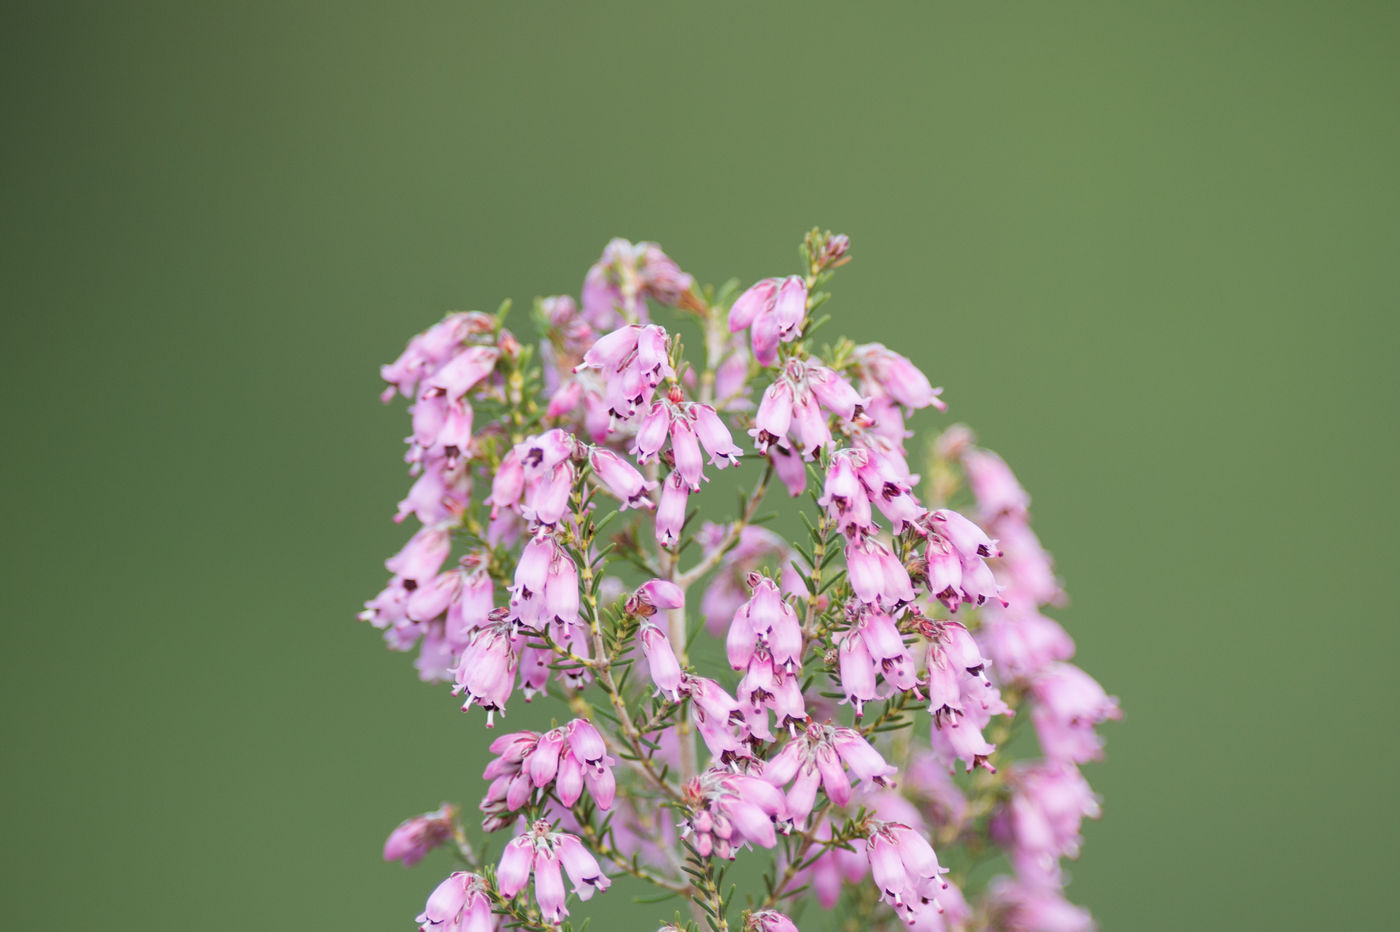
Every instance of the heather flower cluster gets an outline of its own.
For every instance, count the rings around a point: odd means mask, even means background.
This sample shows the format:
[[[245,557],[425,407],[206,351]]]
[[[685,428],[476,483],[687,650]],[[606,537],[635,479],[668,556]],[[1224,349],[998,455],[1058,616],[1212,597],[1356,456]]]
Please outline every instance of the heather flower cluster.
[[[654,886],[660,929],[771,932],[832,928],[1077,932],[1095,927],[1087,912],[1066,899],[1064,861],[1078,856],[1083,819],[1099,817],[1099,803],[1080,767],[1103,756],[1098,726],[1119,716],[1117,701],[1073,662],[1074,641],[1048,613],[1066,604],[1050,559],[1030,525],[1029,498],[1008,466],[961,425],[948,426],[913,466],[906,420],[946,404],[916,363],[880,343],[820,338],[830,279],[850,259],[848,238],[813,230],[802,244],[802,267],[746,286],[701,287],[655,244],[613,240],[584,278],[579,299],[557,295],[535,303],[536,346],[505,328],[507,311],[452,313],[413,338],[383,371],[385,401],[406,397],[412,421],[404,455],[413,482],[393,518],[417,528],[386,565],[390,579],[360,614],[396,651],[415,651],[419,678],[455,696],[478,730],[508,720],[517,729],[491,739],[473,821],[454,803],[406,820],[387,836],[383,857],[410,866],[447,855],[459,862],[427,897],[419,928],[447,932],[569,929],[580,906],[621,878]]]

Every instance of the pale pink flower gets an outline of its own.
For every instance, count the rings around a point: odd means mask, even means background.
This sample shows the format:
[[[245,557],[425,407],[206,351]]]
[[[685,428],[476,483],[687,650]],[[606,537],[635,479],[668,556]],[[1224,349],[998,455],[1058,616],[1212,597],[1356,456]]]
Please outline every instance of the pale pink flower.
[[[672,471],[662,485],[662,491],[655,518],[655,534],[658,544],[666,548],[674,548],[678,544],[685,520],[689,489],[684,479],[678,471]]]
[[[1098,759],[1102,754],[1102,739],[1095,733],[1095,727],[1105,721],[1122,718],[1117,699],[1107,695],[1101,686],[1084,671],[1068,663],[1056,663],[1046,668],[1031,681],[1030,692],[1035,701],[1032,718],[1043,753],[1051,760],[1082,763]]]
[[[487,711],[487,727],[493,727],[494,714],[499,711],[503,713],[505,705],[513,691],[522,640],[513,635],[513,624],[503,610],[497,610],[488,624],[475,629],[467,646],[452,671],[455,677],[454,695],[466,694],[466,700],[462,707],[466,712],[474,703]]]
[[[383,850],[384,861],[397,860],[410,867],[422,860],[429,851],[443,844],[452,837],[454,821],[457,815],[456,807],[445,804],[437,810],[407,819],[394,829],[386,839]]]
[[[643,621],[638,630],[637,636],[641,644],[650,675],[658,694],[668,695],[672,701],[679,701],[682,672],[665,631],[651,621]]]
[[[912,410],[930,406],[946,411],[946,404],[938,397],[942,390],[931,387],[927,377],[905,357],[878,343],[857,345],[855,353],[863,387],[867,394],[885,395]]]
[[[990,922],[989,928],[998,932],[1091,932],[1097,927],[1088,911],[1067,901],[1057,886],[1028,882],[1003,877],[993,881],[987,897],[987,906]]]
[[[812,811],[819,786],[835,806],[844,807],[850,802],[852,793],[850,781],[845,772],[847,767],[860,780],[886,786],[897,769],[886,763],[876,750],[854,729],[811,723],[803,732],[788,742],[778,754],[763,767],[762,777],[777,788],[793,784],[786,793],[788,811],[794,822],[804,822]]]
[[[775,664],[790,672],[801,667],[803,640],[800,623],[794,610],[783,598],[776,583],[768,577],[756,573],[749,576],[748,584],[753,594],[736,612],[732,620],[726,642],[727,655],[732,667],[737,670],[747,667],[754,650],[760,644],[768,648]]]
[[[874,879],[881,892],[881,899],[893,907],[907,922],[911,922],[927,910],[938,911],[937,900],[947,886],[940,876],[948,870],[940,866],[932,848],[926,840],[909,826],[898,822],[874,822],[867,840],[866,849]]]
[[[654,243],[644,242],[634,244],[618,237],[609,242],[600,258],[587,272],[582,291],[582,312],[585,319],[595,327],[614,327],[620,318],[630,322],[647,322],[648,316],[645,298],[649,297],[665,305],[677,305],[693,285],[693,279]]]
[[[534,874],[536,901],[546,922],[557,925],[567,916],[561,866],[574,884],[573,892],[584,900],[590,899],[595,891],[606,891],[611,881],[603,875],[596,861],[576,835],[553,831],[549,822],[541,820],[534,823],[529,831],[511,840],[502,855],[497,871],[497,889],[504,898],[514,898]]]
[[[744,927],[745,932],[800,932],[792,920],[784,914],[772,909],[764,909],[749,914]]]
[[[777,842],[775,824],[787,831],[790,821],[782,793],[758,777],[711,767],[685,784],[683,794],[691,812],[682,825],[681,833],[705,858],[712,855],[731,860],[739,849],[749,844],[771,849]]]
[[[651,508],[653,504],[648,496],[648,492],[656,487],[657,483],[648,480],[636,469],[612,451],[595,446],[589,453],[589,463],[596,477],[608,492],[621,501],[621,510],[631,507]]]
[[[777,347],[780,342],[791,342],[799,336],[806,314],[807,290],[804,280],[796,275],[783,279],[766,279],[757,283],[741,295],[730,309],[729,328],[732,333],[749,328],[755,359],[763,366],[773,365],[777,358]]]
[[[424,910],[415,920],[420,923],[420,932],[494,932],[498,927],[498,920],[493,912],[490,897],[483,878],[473,873],[455,872],[442,882],[430,895]]]

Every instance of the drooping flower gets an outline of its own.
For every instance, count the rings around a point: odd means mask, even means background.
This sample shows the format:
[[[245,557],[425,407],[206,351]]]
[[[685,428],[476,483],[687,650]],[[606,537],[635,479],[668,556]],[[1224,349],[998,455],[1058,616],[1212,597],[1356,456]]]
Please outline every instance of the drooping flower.
[[[683,793],[691,812],[682,826],[681,834],[705,857],[712,855],[731,860],[739,849],[749,844],[770,849],[777,844],[775,824],[786,828],[790,823],[783,794],[765,781],[751,775],[713,768],[700,774],[685,785]]]
[[[793,784],[787,792],[787,810],[795,822],[804,822],[812,811],[817,791],[820,787],[837,807],[844,807],[851,801],[852,787],[845,771],[848,767],[860,781],[888,786],[896,770],[854,729],[810,723],[804,731],[787,743],[779,753],[763,767],[762,777],[777,788]]]
[[[749,329],[755,359],[763,366],[773,365],[777,358],[777,348],[780,342],[791,342],[797,338],[806,315],[807,286],[800,276],[791,276],[785,279],[766,279],[759,282],[740,295],[730,309],[729,328],[732,333]]]
[[[507,844],[497,870],[497,887],[502,897],[513,898],[523,889],[533,873],[536,901],[546,922],[559,925],[567,915],[561,866],[573,883],[573,893],[583,900],[589,900],[596,891],[605,891],[612,883],[601,871],[595,859],[583,845],[578,836],[569,833],[553,831],[550,822],[539,820],[527,831]]]
[[[484,879],[477,874],[466,872],[455,872],[439,884],[430,896],[424,910],[415,920],[420,923],[420,932],[494,932],[498,927],[498,920],[493,912],[490,898]]]
[[[453,824],[457,815],[457,807],[445,804],[437,810],[407,819],[394,829],[386,839],[383,850],[384,861],[397,860],[410,867],[422,860],[428,852],[442,844],[453,836]]]
[[[940,866],[933,849],[923,837],[909,826],[898,822],[874,822],[867,839],[866,848],[872,873],[881,893],[881,899],[896,909],[907,922],[911,922],[927,910],[938,911],[937,900],[947,886],[940,876],[948,870]]]

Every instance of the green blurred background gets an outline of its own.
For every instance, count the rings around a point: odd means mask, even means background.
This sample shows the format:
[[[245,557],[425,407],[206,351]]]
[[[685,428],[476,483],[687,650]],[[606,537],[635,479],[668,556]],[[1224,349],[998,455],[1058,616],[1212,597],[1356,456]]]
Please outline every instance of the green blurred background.
[[[1018,469],[1074,601],[1060,616],[1080,643],[1079,661],[1122,699],[1127,719],[1108,728],[1108,759],[1088,772],[1106,802],[1069,887],[1108,930],[1381,928],[1392,925],[1397,748],[1386,722],[1395,699],[1396,346],[1400,8],[1391,3],[1032,3],[861,5],[115,3],[5,3],[0,21],[3,110],[4,457],[3,911],[6,928],[75,923],[108,929],[408,929],[444,862],[409,871],[378,861],[383,835],[404,815],[478,794],[482,729],[353,618],[405,534],[387,520],[407,484],[399,456],[405,413],[378,405],[377,366],[444,311],[573,291],[610,236],[656,240],[703,282],[790,272],[801,232],[817,224],[850,234],[856,259],[836,280],[836,327],[899,347],[945,386],[951,414],[916,419],[924,432],[963,419]],[[631,917],[594,928],[653,928]]]

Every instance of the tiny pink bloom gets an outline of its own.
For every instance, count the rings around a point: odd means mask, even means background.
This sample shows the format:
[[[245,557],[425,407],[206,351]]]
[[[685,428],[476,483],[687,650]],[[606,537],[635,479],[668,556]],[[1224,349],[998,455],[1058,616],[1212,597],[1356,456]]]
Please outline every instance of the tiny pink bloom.
[[[703,478],[703,460],[695,430],[691,423],[683,418],[675,418],[670,425],[671,448],[675,461],[675,469],[685,480],[691,491],[698,491]]]
[[[763,394],[755,420],[755,427],[748,433],[755,438],[758,451],[762,453],[768,452],[769,447],[781,441],[786,435],[792,422],[794,398],[792,386],[785,380],[780,379],[768,387]]]
[[[653,504],[647,494],[656,484],[645,479],[641,472],[610,450],[594,446],[589,455],[589,463],[595,475],[609,493],[622,502],[622,510],[632,507],[650,508]]]
[[[666,403],[658,402],[652,406],[651,410],[641,419],[633,445],[630,451],[637,459],[638,463],[643,464],[654,461],[664,444],[670,429],[671,409]]]
[[[800,456],[790,450],[774,445],[768,451],[770,460],[779,479],[785,486],[792,497],[800,496],[806,487],[807,472],[806,465]]]
[[[573,892],[585,901],[591,898],[594,893],[605,891],[610,885],[610,879],[603,875],[597,861],[582,844],[578,837],[564,833],[558,833],[555,845],[555,851],[574,886]]]
[[[677,546],[684,523],[689,492],[686,482],[679,471],[673,471],[663,483],[661,495],[655,518],[655,533],[657,541],[661,546],[669,549]]]
[[[736,299],[729,312],[728,327],[731,332],[737,332],[750,327],[759,315],[771,309],[776,297],[779,280],[770,278],[762,280],[752,286]]]
[[[410,591],[430,582],[450,553],[451,545],[448,529],[442,527],[426,527],[419,530],[397,554],[385,561],[386,567],[401,578],[404,587]]]
[[[881,344],[873,343],[856,346],[856,355],[867,393],[877,393],[887,395],[908,408],[915,409],[932,406],[945,411],[946,406],[939,397],[941,389],[932,388],[926,376],[905,357],[888,349]]]
[[[518,894],[528,881],[533,866],[534,856],[534,840],[528,836],[518,836],[510,841],[505,847],[496,872],[497,887],[502,896],[511,898]]]
[[[711,406],[700,404],[692,404],[688,411],[694,421],[695,431],[700,441],[710,456],[710,462],[721,469],[731,465],[738,465],[742,452],[733,442],[732,436],[723,421]]]
[[[675,583],[668,580],[653,579],[639,586],[634,595],[637,607],[634,611],[648,616],[659,610],[684,609],[685,601],[684,591]]]
[[[391,832],[384,845],[383,856],[386,861],[397,860],[410,867],[421,861],[426,854],[452,837],[454,820],[457,813],[456,807],[445,804],[437,810],[413,817],[403,822]]]

